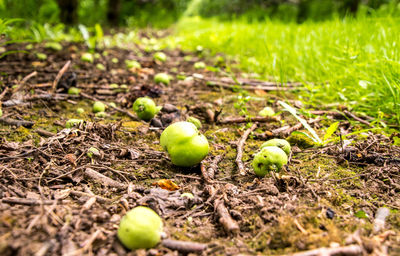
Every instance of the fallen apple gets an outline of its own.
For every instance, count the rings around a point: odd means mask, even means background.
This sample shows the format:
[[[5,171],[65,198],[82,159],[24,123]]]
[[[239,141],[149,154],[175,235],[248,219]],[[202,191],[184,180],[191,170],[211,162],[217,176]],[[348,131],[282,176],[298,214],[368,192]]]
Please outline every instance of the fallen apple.
[[[99,101],[96,101],[93,105],[92,109],[94,113],[103,112],[104,112],[106,108],[105,104]]]
[[[73,95],[79,95],[80,91],[81,90],[75,87],[70,87],[68,90],[68,94]]]
[[[79,119],[70,119],[66,122],[65,127],[68,128],[72,128],[72,127],[80,125],[82,122],[83,124],[83,120]]]
[[[206,68],[206,64],[203,62],[197,62],[194,64],[194,68],[197,69],[202,69]]]
[[[261,149],[268,146],[275,146],[280,148],[289,156],[291,150],[291,146],[290,146],[289,142],[283,139],[271,139],[261,145],[260,149]]]
[[[100,153],[98,149],[94,147],[90,147],[87,152],[87,156],[90,158],[92,158],[94,156],[100,156]]]
[[[278,172],[282,169],[283,165],[287,164],[288,160],[288,156],[286,154],[281,148],[274,146],[267,146],[263,148],[262,147],[261,151],[256,154],[253,160],[252,164],[254,171],[257,176],[264,177],[268,173],[272,171]]]
[[[275,111],[270,107],[266,107],[264,108],[260,111],[259,111],[258,115],[264,117],[271,116],[275,115]]]
[[[76,111],[78,114],[81,114],[85,112],[86,111],[82,108],[77,108]]]
[[[0,109],[0,118],[3,114],[3,112],[1,108]]]
[[[146,249],[151,248],[155,246],[160,242],[161,238],[161,234],[163,231],[163,224],[162,220],[156,212],[151,209],[143,206],[139,206],[127,212],[125,216],[121,219],[117,234],[118,238],[125,247],[132,250],[137,249]]]
[[[93,55],[90,53],[84,53],[83,55],[82,53],[81,60],[85,62],[93,63],[94,59]]]
[[[133,109],[141,120],[149,121],[150,120],[157,114],[160,109],[161,108],[158,108],[153,100],[147,97],[141,97],[136,99],[133,105]]]
[[[170,81],[170,76],[168,74],[164,73],[159,73],[154,76],[154,81],[157,83],[162,83],[166,85],[169,85]]]
[[[155,61],[156,60],[161,61],[161,62],[165,62],[167,58],[166,54],[162,52],[156,52],[153,57]]]
[[[186,121],[189,122],[193,123],[196,127],[198,129],[200,129],[202,126],[202,124],[200,120],[194,117],[191,117],[191,116],[187,118]]]
[[[209,145],[207,140],[205,136],[200,134],[198,130],[194,124],[189,122],[182,121],[174,123],[167,127],[162,133],[160,139],[160,143],[163,148],[167,151],[171,159],[172,163],[178,166],[187,167],[193,166],[201,162],[205,158],[209,151]]]

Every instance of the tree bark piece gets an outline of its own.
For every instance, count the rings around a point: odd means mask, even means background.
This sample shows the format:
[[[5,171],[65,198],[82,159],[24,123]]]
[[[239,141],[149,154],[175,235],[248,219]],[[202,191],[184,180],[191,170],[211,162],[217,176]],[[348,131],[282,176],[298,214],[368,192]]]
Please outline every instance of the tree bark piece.
[[[243,147],[250,133],[255,130],[258,124],[256,123],[254,123],[242,136],[238,143],[237,144],[237,156],[235,161],[238,167],[239,173],[241,175],[245,175],[246,173],[243,162],[242,163]]]
[[[51,92],[54,93],[55,93],[57,86],[58,83],[63,75],[68,69],[71,63],[71,62],[72,61],[68,60],[65,65],[61,68],[56,77],[54,81],[53,80],[52,88]]]
[[[90,168],[86,168],[85,173],[87,176],[104,185],[104,186],[120,188],[120,189],[124,189],[127,188],[127,185],[123,184],[112,179]]]
[[[207,249],[207,245],[199,243],[186,241],[173,240],[169,239],[166,239],[161,242],[163,246],[173,250],[176,250],[182,253],[199,253]]]

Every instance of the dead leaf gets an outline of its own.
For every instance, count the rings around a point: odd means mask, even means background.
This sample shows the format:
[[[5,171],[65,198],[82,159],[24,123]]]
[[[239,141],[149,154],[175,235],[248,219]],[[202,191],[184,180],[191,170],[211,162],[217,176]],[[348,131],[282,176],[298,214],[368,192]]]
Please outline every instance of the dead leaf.
[[[179,189],[180,187],[172,181],[170,180],[164,179],[162,179],[158,181],[153,183],[152,185],[154,186],[158,186],[163,189],[169,190],[170,191],[174,191]]]
[[[68,154],[64,156],[64,159],[71,163],[72,165],[76,166],[76,156],[73,154]]]
[[[264,96],[268,94],[263,90],[259,89],[256,89],[255,91],[254,89],[254,93],[258,96]]]

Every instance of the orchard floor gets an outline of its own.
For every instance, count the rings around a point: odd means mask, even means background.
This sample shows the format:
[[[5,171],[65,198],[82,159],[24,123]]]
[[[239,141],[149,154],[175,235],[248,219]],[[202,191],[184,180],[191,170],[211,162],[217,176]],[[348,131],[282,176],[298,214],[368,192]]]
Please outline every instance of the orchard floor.
[[[195,54],[183,53],[178,50],[166,51],[168,58],[165,63],[152,60],[152,52],[147,53],[138,46],[132,50],[114,49],[98,50],[94,63],[82,62],[80,57],[85,48],[76,44],[63,44],[62,51],[55,51],[36,44],[28,53],[10,54],[0,61],[1,80],[0,91],[3,113],[0,125],[0,255],[179,255],[194,253],[210,255],[285,255],[325,247],[329,255],[400,255],[400,148],[392,145],[393,139],[368,131],[350,136],[346,135],[369,127],[356,121],[339,111],[320,108],[310,116],[303,115],[322,138],[329,124],[340,121],[339,128],[333,137],[337,140],[324,146],[309,147],[309,141],[291,136],[292,152],[289,163],[282,172],[277,175],[256,178],[251,167],[251,159],[265,140],[275,137],[287,138],[296,128],[297,121],[277,104],[277,100],[285,100],[292,105],[308,109],[294,98],[295,93],[282,91],[249,90],[251,100],[247,103],[238,97],[237,88],[225,72],[216,73],[205,69],[194,69],[193,64],[201,59]],[[164,127],[175,120],[185,120],[188,116],[195,116],[204,123],[201,131],[208,138],[211,150],[201,167],[181,168],[172,165],[159,144],[159,137]],[[138,205],[148,205],[164,219],[167,240],[153,249],[130,252],[119,243],[116,233],[121,218],[126,211]],[[245,141],[242,158],[246,175],[240,175],[236,162],[238,143],[252,124],[241,123],[237,108],[241,103],[253,117],[267,104],[280,113],[281,121],[269,122],[261,119]],[[127,114],[136,98],[148,95],[164,108],[153,122],[140,121]],[[120,109],[108,108],[106,117],[98,118],[90,111],[94,99],[115,103]],[[175,77],[168,86],[154,83],[153,76],[160,72],[165,72]],[[382,206],[391,210],[382,227],[377,226],[376,213]],[[64,129],[65,123],[70,118],[79,118],[87,121],[75,129]],[[64,90],[75,83],[82,92],[80,96],[68,95]],[[143,68],[127,70],[125,63],[127,59],[138,61]],[[237,71],[236,77],[247,83],[255,85],[260,84]],[[54,82],[57,75],[69,59],[71,64],[58,82]],[[86,152],[91,147],[99,148],[100,153],[90,158]],[[21,49],[26,45],[8,45],[6,50]],[[47,59],[40,61],[35,53],[46,53]],[[162,187],[163,183],[173,190],[171,180],[177,186],[173,192]],[[321,255],[322,249],[305,255]],[[84,114],[77,114],[77,108],[84,108]],[[235,117],[235,121],[228,123],[223,121]],[[194,79],[179,80],[183,75]],[[57,85],[55,93],[51,93],[53,84]],[[188,244],[181,241],[197,242],[201,244]],[[206,64],[213,65],[211,60],[205,59]],[[99,63],[103,64],[104,70],[99,70]],[[171,239],[179,241],[171,244]]]

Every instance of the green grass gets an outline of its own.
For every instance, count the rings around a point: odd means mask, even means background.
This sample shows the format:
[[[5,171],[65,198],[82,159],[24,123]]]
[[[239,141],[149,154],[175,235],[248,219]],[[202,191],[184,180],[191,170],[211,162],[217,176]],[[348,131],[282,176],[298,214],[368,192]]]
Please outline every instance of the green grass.
[[[390,123],[396,125],[400,125],[400,19],[392,17],[375,17],[352,19],[336,19],[320,23],[308,22],[301,24],[270,21],[259,23],[248,23],[243,21],[223,22],[211,19],[206,20],[195,17],[182,19],[176,26],[175,32],[169,39],[169,45],[174,46],[178,45],[187,50],[195,50],[196,46],[201,45],[210,50],[212,54],[219,53],[225,53],[233,59],[239,61],[239,67],[246,72],[256,72],[264,79],[280,82],[293,81],[314,82],[318,85],[306,84],[310,91],[300,93],[299,98],[314,104],[342,103],[352,107],[355,111],[365,113],[379,119],[384,119]]]

